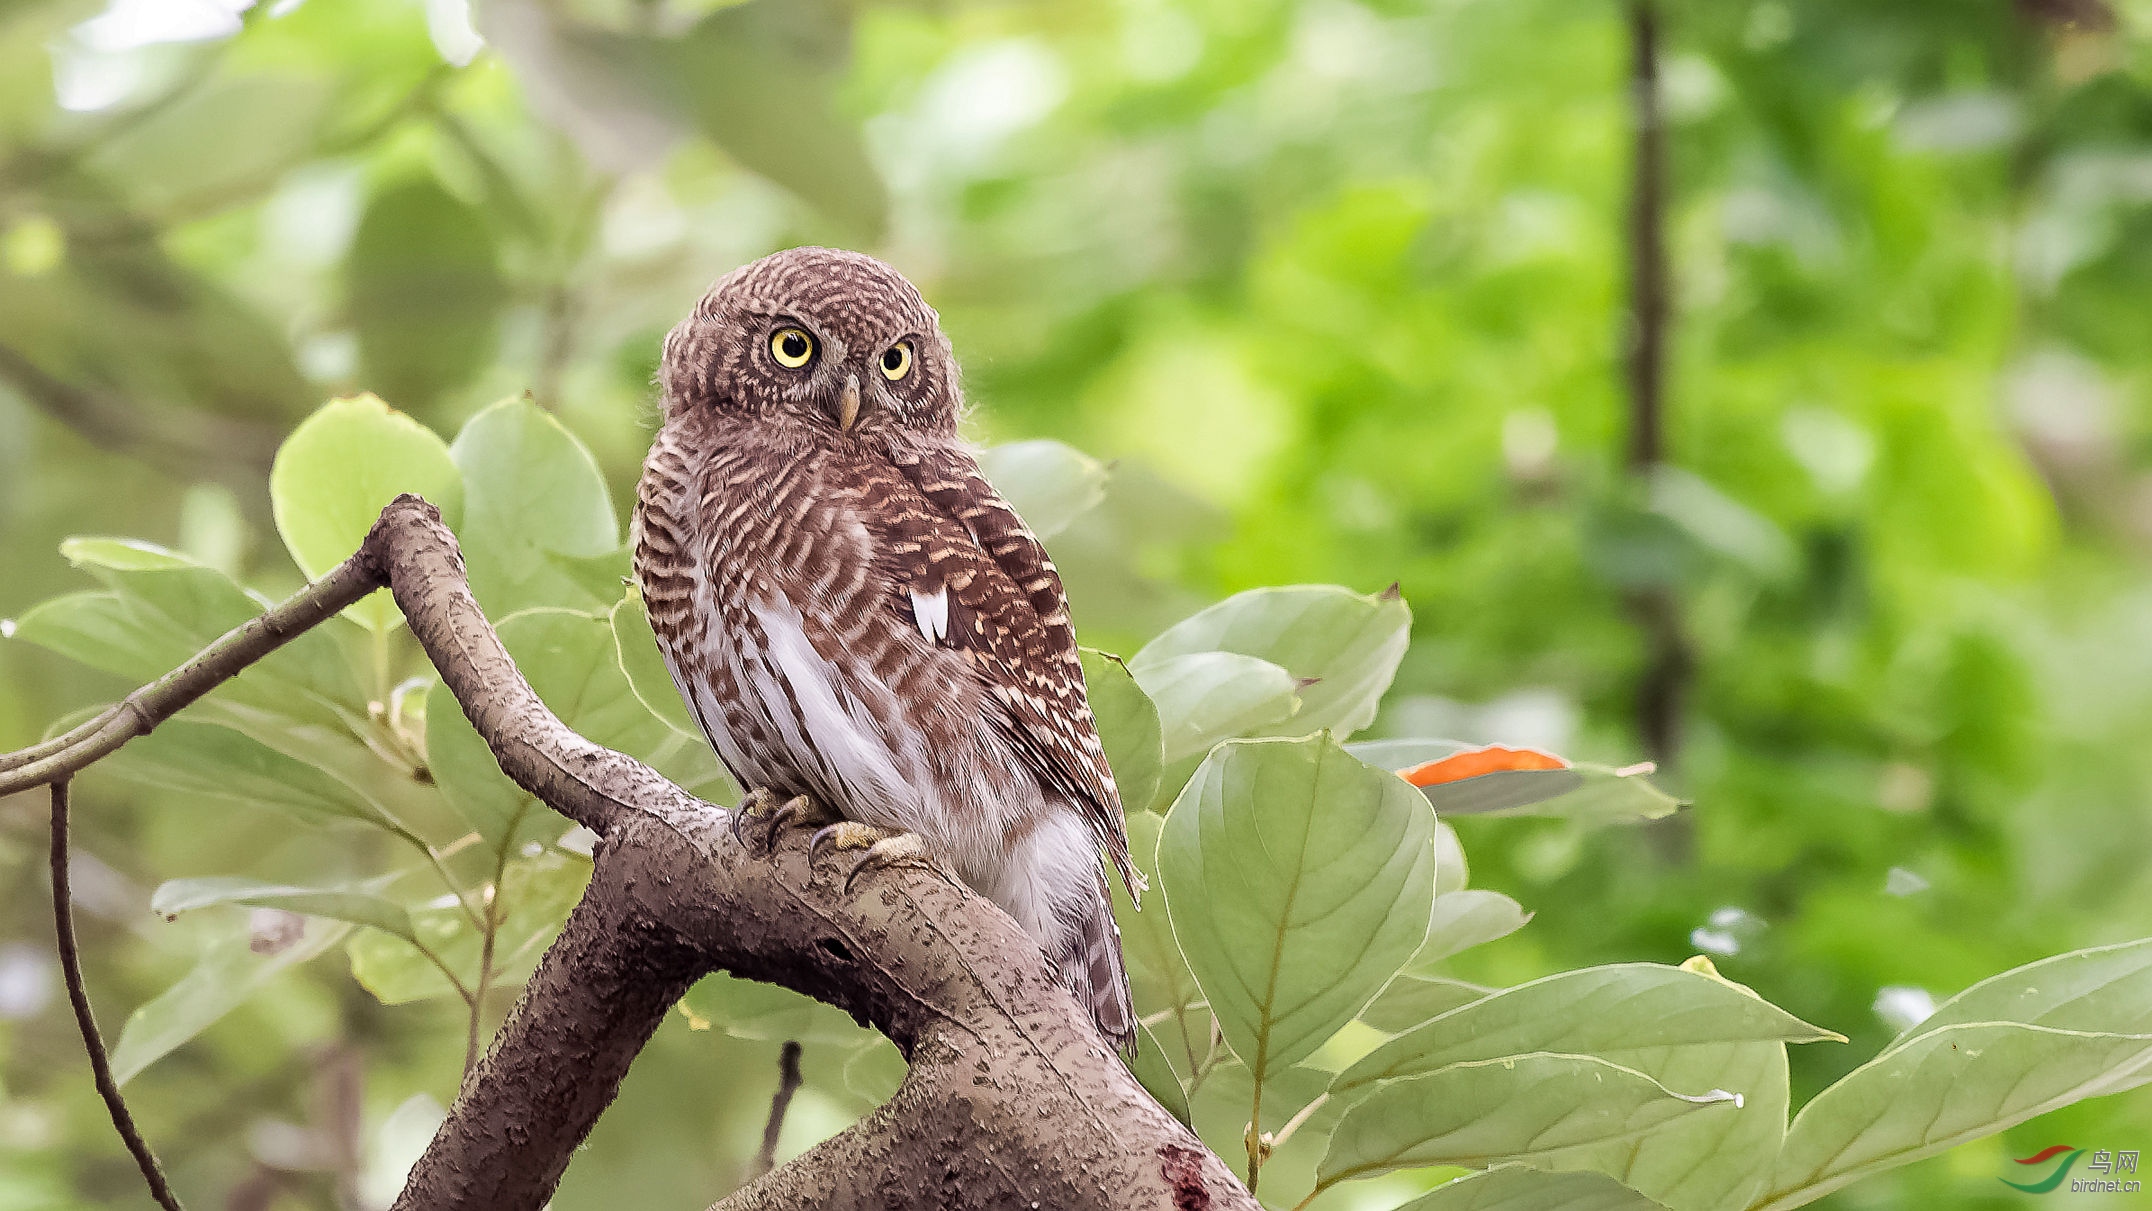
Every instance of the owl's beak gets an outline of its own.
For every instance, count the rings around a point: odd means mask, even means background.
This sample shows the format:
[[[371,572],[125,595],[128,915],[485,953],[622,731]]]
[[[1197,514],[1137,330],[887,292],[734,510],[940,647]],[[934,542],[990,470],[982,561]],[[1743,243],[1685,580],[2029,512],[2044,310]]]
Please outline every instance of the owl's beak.
[[[861,398],[858,376],[854,374],[848,376],[837,403],[835,419],[841,432],[849,432],[857,419],[860,408]]]

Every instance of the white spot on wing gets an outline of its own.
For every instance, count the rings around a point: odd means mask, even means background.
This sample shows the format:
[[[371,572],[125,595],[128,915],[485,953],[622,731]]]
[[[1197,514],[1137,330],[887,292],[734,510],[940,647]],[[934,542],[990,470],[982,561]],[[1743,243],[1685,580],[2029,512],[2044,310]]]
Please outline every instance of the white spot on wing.
[[[943,586],[930,594],[921,593],[916,587],[910,591],[916,623],[923,636],[932,644],[946,639],[948,632],[948,610],[947,587]]]

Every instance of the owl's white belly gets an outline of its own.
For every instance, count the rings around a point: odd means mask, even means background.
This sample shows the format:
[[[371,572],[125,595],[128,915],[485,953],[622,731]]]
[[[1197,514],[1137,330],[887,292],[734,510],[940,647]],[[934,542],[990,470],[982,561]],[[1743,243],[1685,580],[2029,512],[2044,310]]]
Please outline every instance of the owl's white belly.
[[[825,658],[808,637],[799,610],[775,595],[756,602],[746,618],[729,619],[705,632],[705,659],[726,669],[737,692],[729,711],[709,679],[685,677],[670,650],[666,654],[675,678],[721,758],[745,786],[808,795],[844,817],[893,831],[915,833],[976,890],[997,902],[1035,937],[1050,939],[1079,904],[1089,904],[1097,878],[1096,846],[1079,812],[1050,798],[980,713],[981,694],[955,656],[946,694],[932,703],[904,703],[857,661]],[[928,728],[912,711],[946,710],[958,726]],[[959,742],[931,751],[926,737],[936,733],[960,737]]]

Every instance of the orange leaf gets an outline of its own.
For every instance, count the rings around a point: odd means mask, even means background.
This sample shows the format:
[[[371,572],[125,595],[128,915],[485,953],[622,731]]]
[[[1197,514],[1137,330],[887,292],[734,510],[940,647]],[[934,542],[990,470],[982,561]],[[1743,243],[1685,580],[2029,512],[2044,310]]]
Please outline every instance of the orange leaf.
[[[1571,763],[1560,757],[1540,750],[1490,745],[1484,747],[1465,750],[1400,771],[1400,775],[1412,785],[1424,788],[1497,772],[1524,770],[1556,770],[1569,768]]]

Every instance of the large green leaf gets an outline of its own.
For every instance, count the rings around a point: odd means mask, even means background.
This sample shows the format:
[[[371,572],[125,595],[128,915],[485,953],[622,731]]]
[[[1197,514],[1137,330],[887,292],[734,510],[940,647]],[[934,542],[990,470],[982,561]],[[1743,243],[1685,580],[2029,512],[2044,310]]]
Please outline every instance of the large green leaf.
[[[76,537],[61,543],[61,554],[103,583],[118,600],[86,599],[75,609],[38,614],[40,628],[51,627],[77,645],[67,654],[101,669],[146,682],[175,669],[218,638],[263,613],[271,605],[222,572],[155,545],[134,540]],[[365,714],[364,695],[343,651],[329,632],[313,629],[298,634],[218,688],[216,693],[310,722],[349,726]]]
[[[293,559],[309,578],[318,577],[355,552],[384,506],[401,493],[415,493],[435,505],[452,528],[461,518],[464,495],[462,478],[443,443],[430,430],[370,394],[332,400],[299,425],[280,447],[270,475],[270,493],[276,525]],[[356,603],[346,613],[378,632],[387,629],[401,617],[385,590]]]
[[[1349,756],[1326,733],[1300,740],[1242,741],[1224,744],[1208,758],[1171,808],[1158,848],[1160,876],[1175,935],[1229,1042],[1258,1080],[1312,1053],[1374,997],[1425,939],[1433,893],[1432,815],[1406,784]]]
[[[1585,1149],[1550,1163],[1560,1168],[1598,1170],[1678,1211],[1707,1211],[1748,1205],[1768,1181],[1786,1130],[1789,1095],[1785,1040],[1759,1039],[1637,1047],[1602,1054],[1678,1090],[1717,1089],[1740,1095],[1738,1114],[1687,1116],[1636,1140]],[[1684,970],[1725,983],[1726,987],[1754,999],[1754,992],[1720,978],[1709,961],[1698,956],[1682,966]]]
[[[481,411],[464,426],[449,450],[466,486],[463,518],[458,530],[474,595],[493,619],[530,607],[608,608],[620,597],[617,583],[596,596],[571,562],[607,556],[620,546],[617,524],[605,478],[587,448],[558,421],[526,398],[511,398]]]
[[[349,315],[358,340],[362,382],[410,408],[425,409],[442,396],[466,384],[491,363],[507,289],[499,270],[493,232],[479,211],[450,193],[429,174],[387,181],[368,197],[345,259]]]
[[[1302,683],[1299,709],[1289,717],[1262,724],[1256,735],[1299,736],[1326,729],[1342,738],[1370,724],[1408,644],[1411,612],[1396,591],[1364,596],[1338,586],[1295,586],[1246,591],[1188,618],[1155,638],[1130,663],[1141,681],[1149,664],[1171,657],[1221,650],[1259,658],[1283,667]]]
[[[1396,977],[1360,1015],[1360,1020],[1380,1031],[1395,1034],[1410,1030],[1432,1019],[1491,994],[1494,989],[1444,977],[1420,976],[1405,972]]]
[[[1160,721],[1164,762],[1179,763],[1201,757],[1222,740],[1253,734],[1293,716],[1298,704],[1295,679],[1285,668],[1259,658],[1226,652],[1203,652],[1176,656],[1139,657],[1128,666],[1143,693],[1153,701]]]
[[[1505,1165],[1458,1178],[1400,1206],[1396,1211],[1661,1211],[1661,1204],[1608,1176],[1590,1171],[1554,1173],[1522,1165]]]
[[[1130,1063],[1130,1071],[1161,1106],[1185,1126],[1191,1123],[1191,1112],[1183,1084],[1168,1058],[1166,1047],[1149,1027],[1139,1022],[1136,1052]]]
[[[1204,999],[1177,941],[1166,907],[1155,891],[1146,906],[1138,910],[1118,880],[1111,881],[1114,908],[1138,1016],[1171,1013],[1173,1018],[1160,1027],[1164,1040],[1193,1063],[1208,1053],[1210,1028],[1207,1014],[1189,1009]],[[1165,822],[1157,814],[1129,813],[1127,827],[1131,859],[1154,889],[1162,886],[1158,866],[1159,835]]]
[[[1551,1162],[1558,1168],[1594,1170],[1614,1177],[1675,1211],[1714,1211],[1745,1206],[1765,1187],[1786,1130],[1789,1096],[1786,1048],[1782,1041],[1702,1043],[1620,1052],[1621,1062],[1675,1090],[1718,1089],[1741,1096],[1736,1113],[1684,1116],[1639,1139],[1587,1149]]]
[[[265,954],[255,953],[248,933],[236,932],[215,942],[181,981],[136,1009],[126,1021],[111,1056],[114,1077],[122,1084],[200,1033],[249,998],[278,973],[327,951],[352,931],[348,924],[318,922],[308,923],[297,942]]]
[[[770,1041],[792,1039],[804,1042],[860,1045],[873,1035],[843,1011],[780,986],[717,973],[697,981],[683,997],[682,1005],[697,1018],[736,1038]]]
[[[585,738],[653,765],[684,787],[723,796],[730,787],[704,741],[678,733],[644,704],[621,667],[611,618],[562,609],[534,609],[503,618],[497,629],[501,640],[537,694],[568,726]],[[436,685],[429,693],[426,719],[429,762],[436,781],[492,851],[513,850],[526,842],[557,835],[567,824],[507,779],[447,687]]]
[[[1774,1211],[1802,1205],[1860,1178],[1926,1157],[2072,1103],[2139,1084],[2152,1068],[2152,939],[2055,956],[1988,979],[1959,994],[1864,1065],[1828,1088],[1803,1107],[1788,1132],[1769,1194],[1759,1204]]]
[[[883,234],[889,197],[856,125],[845,116],[837,100],[849,52],[851,10],[833,0],[753,0],[714,12],[682,38],[657,41],[652,58],[657,84],[682,115],[745,167],[789,189],[870,243]]]
[[[865,243],[876,243],[886,222],[887,194],[856,126],[837,105],[849,53],[851,10],[831,0],[750,0],[722,6],[676,36],[614,33],[540,10],[481,12],[488,38],[516,63],[523,86],[550,99],[540,112],[579,115],[564,125],[594,162],[611,163],[653,154],[681,130],[702,133],[743,167],[792,191]]]
[[[1107,466],[1059,441],[1040,439],[1002,444],[981,452],[980,465],[993,486],[1013,506],[1033,533],[1042,539],[1050,537],[1103,500],[1109,475]]]
[[[1163,764],[1162,733],[1158,710],[1119,658],[1087,647],[1081,653],[1087,693],[1104,749],[1125,809],[1141,812],[1152,804],[1160,786]]]
[[[1543,1165],[1583,1149],[1635,1139],[1690,1114],[1737,1114],[1732,1095],[1714,1091],[1690,1096],[1669,1089],[1645,1074],[1592,1056],[1537,1053],[1455,1064],[1427,1074],[1385,1083],[1348,1108],[1333,1132],[1319,1172],[1325,1184],[1397,1169],[1441,1165],[1488,1166],[1511,1160]]]
[[[315,888],[273,884],[257,880],[233,877],[211,877],[172,880],[162,884],[152,896],[151,909],[171,921],[183,912],[215,905],[231,905],[273,908],[371,927],[408,940],[414,937],[409,913],[403,906],[378,895],[369,887]]]
[[[320,768],[277,751],[232,728],[183,718],[170,720],[106,758],[99,767],[149,788],[275,809],[311,825],[349,821],[402,833],[407,831],[378,804]]]
[[[1536,1052],[1587,1054],[1629,1063],[1626,1054],[1639,1049],[1726,1042],[1817,1041],[1839,1037],[1807,1024],[1737,986],[1699,971],[1635,962],[1565,972],[1496,992],[1445,1014],[1378,1047],[1339,1075],[1332,1087],[1342,1093],[1375,1083],[1431,1073],[1446,1066]]]
[[[76,537],[61,544],[63,555],[105,583],[108,588],[68,594],[36,605],[15,622],[15,636],[127,680],[147,683],[175,670],[229,630],[258,616],[266,605],[222,573],[147,543]],[[332,635],[318,630],[302,633],[213,691],[217,701],[246,703],[292,721],[349,729],[365,716],[364,701],[347,660]]]
[[[693,717],[675,681],[650,625],[645,605],[639,591],[631,588],[609,612],[618,663],[636,696],[649,711],[680,734],[698,739],[704,738],[700,723]]]

